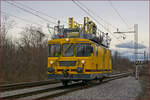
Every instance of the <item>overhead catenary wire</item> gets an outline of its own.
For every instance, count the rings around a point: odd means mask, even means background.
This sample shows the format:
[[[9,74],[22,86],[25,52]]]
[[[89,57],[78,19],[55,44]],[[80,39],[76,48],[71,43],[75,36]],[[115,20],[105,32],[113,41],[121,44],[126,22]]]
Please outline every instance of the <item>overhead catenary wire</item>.
[[[114,37],[118,40],[120,41],[116,36],[115,37],[111,31],[110,31],[104,26],[100,23],[98,22],[100,21],[98,21],[87,11],[83,8],[77,3],[73,0],[72,0],[73,2],[74,3],[81,9],[85,12],[91,17],[99,24],[106,30],[110,33],[111,33],[113,37]],[[99,30],[101,31],[100,28]]]
[[[24,11],[36,16],[43,20],[47,21],[48,23],[49,21],[48,20],[44,18],[39,15],[32,12],[31,11],[21,7],[13,3],[7,2],[10,4],[17,7],[18,8],[23,10]],[[81,7],[84,11],[88,13],[88,15],[92,17],[96,22],[102,26],[108,31],[111,33],[108,29],[104,26],[96,19],[94,18],[96,17],[94,17],[84,9]],[[50,22],[52,23],[54,23],[54,22]],[[75,0],[73,0],[73,1],[74,1]],[[75,3],[76,3],[76,2],[75,1]],[[80,5],[79,4],[79,6],[80,6]],[[55,24],[56,24],[57,23],[55,23]]]
[[[0,12],[7,14],[9,16],[11,16],[23,21],[26,22],[37,25],[44,27],[47,27],[43,25],[29,20],[23,18],[10,14],[3,11]],[[55,28],[51,27],[49,28],[53,29]]]
[[[40,26],[44,26],[43,25],[33,22],[23,18],[10,14],[3,11],[0,12],[7,14],[9,16],[11,16],[21,20],[25,22],[30,22],[28,23],[35,24]]]
[[[42,12],[34,9],[28,6],[18,2],[14,1],[12,2],[15,2],[17,4],[27,8],[36,12],[44,15],[55,20],[57,20],[57,18],[50,16],[45,13]]]
[[[80,6],[81,5],[94,15],[105,23],[110,25],[115,29],[119,29],[117,27],[106,21],[101,17],[95,14],[95,12],[90,9],[85,5],[77,0],[76,0],[79,4],[80,2]],[[117,36],[116,38],[118,39]],[[105,27],[105,29],[106,29],[106,28]],[[107,30],[108,30],[108,29],[107,28]],[[100,29],[100,31],[101,31],[101,30]],[[109,32],[110,32],[110,31],[109,30]]]
[[[48,17],[49,18],[56,20],[60,20],[56,18],[45,13],[38,10],[36,10],[24,4],[14,1],[12,2],[15,2],[17,4],[27,8],[35,12]],[[65,23],[68,23],[64,21],[62,21]]]
[[[95,17],[94,17],[87,11],[77,3],[73,0],[72,0],[73,2],[74,3],[81,9],[86,13],[92,18],[101,26],[105,29],[107,30],[107,28],[100,23],[99,22]]]
[[[85,8],[87,9],[87,11],[91,12],[91,13],[101,20],[105,23],[111,26],[115,29],[118,30],[118,27],[117,27],[113,25],[107,21],[105,20],[101,17],[95,14],[95,12],[87,7],[86,5],[80,2],[78,1],[80,0],[76,0],[77,2]],[[126,36],[125,35],[124,33],[122,37]],[[129,28],[127,29],[129,29],[133,28],[131,27]],[[116,39],[119,39],[117,36]],[[111,33],[110,30],[109,32]],[[113,33],[112,32],[112,34],[113,34]]]
[[[129,25],[128,24],[118,11],[113,5],[111,1],[109,0],[107,1],[109,2],[111,7],[113,8],[116,13],[120,18],[122,21],[127,27],[128,29],[129,27]]]
[[[47,28],[47,27],[41,24],[37,23],[31,21],[17,16],[7,13],[3,11],[1,11],[2,13],[6,15],[7,14],[9,16],[14,17],[25,22],[29,22],[28,23],[37,25]],[[54,28],[50,26],[49,26],[48,32],[49,30],[50,35],[52,35],[51,31],[49,29],[54,30]],[[15,28],[22,29],[25,27],[21,27],[15,26]]]
[[[75,0],[79,3],[90,12],[94,15],[105,23],[108,24],[114,28],[117,29],[117,27],[108,22],[101,17],[95,14],[95,12],[87,7],[86,5],[80,2],[78,1],[80,0]]]
[[[111,35],[121,42],[123,41],[119,40],[115,35],[114,37],[114,34],[103,25],[94,17],[87,11],[82,7],[81,8],[81,4],[80,6],[79,4],[74,1],[76,0],[72,0],[74,4],[75,4],[82,10],[86,13],[92,18],[101,26],[108,32],[112,34]],[[99,30],[100,30],[100,29],[99,28]]]
[[[50,21],[42,17],[41,16],[30,11],[15,4],[10,2],[6,1],[7,3],[18,8],[22,10],[35,16],[45,21],[50,23],[57,24],[57,23]]]

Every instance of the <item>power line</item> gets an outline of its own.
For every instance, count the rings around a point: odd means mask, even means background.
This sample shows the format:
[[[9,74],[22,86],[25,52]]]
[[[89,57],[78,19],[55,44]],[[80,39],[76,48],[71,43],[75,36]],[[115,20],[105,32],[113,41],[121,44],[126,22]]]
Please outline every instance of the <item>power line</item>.
[[[98,17],[100,19],[104,21],[105,23],[110,25],[116,29],[119,29],[117,27],[104,20],[104,19],[97,15],[90,9],[85,5],[77,0],[75,0],[79,3],[81,3],[79,4],[85,7],[83,8],[85,8],[94,15]],[[108,29],[104,28],[107,30],[111,33]],[[117,40],[118,38],[114,36]],[[112,32],[112,34],[113,34],[113,33]]]
[[[100,23],[98,22],[100,21],[98,21],[87,11],[83,8],[77,3],[73,0],[72,0],[73,2],[74,3],[81,9],[91,17],[100,25],[106,30],[110,33],[111,33],[111,35],[121,42],[116,36],[115,37],[111,31],[110,31],[104,26]]]
[[[28,6],[18,2],[14,1],[12,2],[16,2],[14,3],[18,4],[29,9],[38,13],[42,15],[44,15],[55,20],[60,20],[52,16],[48,15],[47,14],[40,11],[34,9]],[[62,21],[65,23],[68,23],[64,21]]]
[[[31,22],[31,21],[17,16],[7,13],[3,11],[1,12],[4,13],[8,15],[16,18],[25,22],[27,22],[32,24],[36,24],[43,27],[47,28],[47,27],[41,24],[35,23],[36,22]],[[54,28],[50,26],[49,25],[48,30],[50,33],[51,36],[52,34],[49,29],[55,30],[54,29]],[[14,26],[16,27],[14,28],[23,29],[23,27]]]
[[[28,6],[18,2],[14,1],[12,2],[16,2],[14,3],[18,4],[27,8],[41,14],[53,19],[57,20],[57,18],[50,16],[44,13],[34,9]]]
[[[108,22],[101,17],[95,14],[95,12],[90,9],[85,5],[77,0],[77,2],[81,4],[83,7],[84,5],[84,9],[85,8],[94,15],[101,20],[107,24],[108,24],[115,28],[116,30],[117,28],[117,27]]]
[[[32,12],[17,5],[13,3],[11,3],[7,1],[6,0],[7,3],[20,9],[33,15],[40,18],[41,19],[47,22],[54,23],[52,24],[57,24],[57,23],[50,21],[44,18],[39,15]]]
[[[104,27],[104,29],[111,33],[107,28],[100,23],[89,13],[77,3],[73,0],[72,0],[73,2],[74,3],[81,9],[94,19],[94,20],[102,26]],[[117,39],[118,39],[116,36],[112,35],[114,37]],[[112,32],[112,34],[113,34],[113,33]],[[119,41],[120,41],[120,40],[119,39]]]
[[[73,0],[72,0],[73,2],[74,3],[81,9],[85,12],[96,21],[99,25],[103,27],[107,30],[107,28],[100,23],[99,22],[98,20],[93,17],[90,13],[83,8],[77,3]]]
[[[13,17],[14,17],[23,21],[26,22],[33,24],[34,24],[45,27],[44,25],[31,21],[17,16],[7,13],[3,11],[1,11],[1,12]],[[51,27],[49,28],[53,29],[55,28]]]
[[[18,2],[14,1],[12,2],[14,2],[29,9],[41,14],[53,19],[57,20],[57,18],[47,15],[47,14],[40,11],[34,9],[28,6]]]
[[[9,14],[3,11],[1,11],[1,12],[13,17],[17,18],[25,22],[27,22],[41,26],[43,26],[43,25],[33,22],[23,18],[15,16],[16,15]]]
[[[129,27],[129,26],[121,15],[113,5],[111,1],[109,0],[108,0],[111,6],[118,15],[123,22],[127,27],[128,29]]]

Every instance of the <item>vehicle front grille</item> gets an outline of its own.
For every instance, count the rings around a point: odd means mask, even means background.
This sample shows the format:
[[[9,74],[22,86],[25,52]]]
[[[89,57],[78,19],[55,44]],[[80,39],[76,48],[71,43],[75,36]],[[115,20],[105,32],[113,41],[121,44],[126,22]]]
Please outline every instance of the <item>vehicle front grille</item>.
[[[59,65],[62,66],[75,66],[76,65],[76,61],[59,61]]]

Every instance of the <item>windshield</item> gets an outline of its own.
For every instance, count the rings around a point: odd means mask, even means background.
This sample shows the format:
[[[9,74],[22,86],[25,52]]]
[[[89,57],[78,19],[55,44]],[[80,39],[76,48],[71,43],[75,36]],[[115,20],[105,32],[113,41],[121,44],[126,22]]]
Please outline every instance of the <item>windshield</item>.
[[[72,44],[63,44],[63,56],[74,56],[74,45]]]
[[[65,57],[71,57],[75,55],[77,57],[86,57],[91,56],[91,44],[87,43],[79,43],[75,44],[71,43],[72,44],[68,43],[65,43],[67,44],[63,44],[62,47],[62,56]],[[59,44],[49,44],[49,49],[48,56],[51,57],[60,57],[61,55],[61,45]],[[75,49],[75,53],[74,51]]]
[[[91,48],[90,50],[91,46],[89,43],[79,43],[81,44],[76,44],[75,51],[75,55],[78,57],[82,57],[91,56]]]
[[[61,52],[59,51],[61,51],[60,48],[60,44],[49,44],[49,55],[47,56],[52,57],[59,57]]]

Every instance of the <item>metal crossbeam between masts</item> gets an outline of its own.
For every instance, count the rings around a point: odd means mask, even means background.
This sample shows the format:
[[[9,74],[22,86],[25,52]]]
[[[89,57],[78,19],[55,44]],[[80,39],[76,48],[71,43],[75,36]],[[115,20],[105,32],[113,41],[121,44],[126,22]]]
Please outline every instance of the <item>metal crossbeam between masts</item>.
[[[134,58],[135,62],[137,61],[138,47],[138,24],[134,24],[134,30],[133,31],[121,32],[117,29],[117,32],[114,32],[114,34],[118,34],[129,33],[134,33],[134,56],[135,60]],[[139,77],[138,72],[138,65],[136,65],[136,79],[140,78]]]

